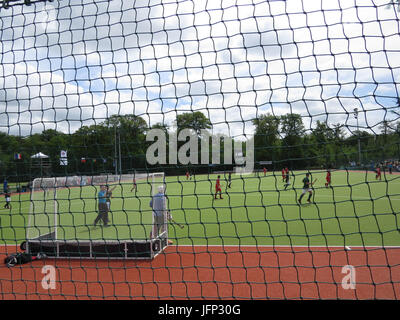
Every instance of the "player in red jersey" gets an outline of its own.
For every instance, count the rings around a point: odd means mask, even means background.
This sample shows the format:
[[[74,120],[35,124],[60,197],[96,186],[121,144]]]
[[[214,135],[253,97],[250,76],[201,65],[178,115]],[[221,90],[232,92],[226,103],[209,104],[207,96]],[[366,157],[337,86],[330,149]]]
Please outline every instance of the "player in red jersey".
[[[218,175],[218,176],[215,187],[216,192],[215,195],[215,199],[217,199],[217,195],[219,192],[220,199],[224,199],[222,197],[222,191],[220,181],[220,175]]]
[[[265,167],[263,168],[264,176],[266,176],[267,169]]]
[[[376,179],[379,180],[377,179],[381,180],[381,168],[378,164],[376,171]]]
[[[282,170],[282,181],[285,182],[286,178],[286,171],[284,167]]]
[[[190,176],[189,172],[188,170],[186,173],[186,177],[188,181]]]
[[[137,179],[133,178],[133,185],[131,189],[131,193],[134,189],[136,193],[137,189],[137,185],[136,180]]]
[[[327,189],[330,185],[331,187],[331,172],[328,168],[326,176],[326,181],[325,186]]]

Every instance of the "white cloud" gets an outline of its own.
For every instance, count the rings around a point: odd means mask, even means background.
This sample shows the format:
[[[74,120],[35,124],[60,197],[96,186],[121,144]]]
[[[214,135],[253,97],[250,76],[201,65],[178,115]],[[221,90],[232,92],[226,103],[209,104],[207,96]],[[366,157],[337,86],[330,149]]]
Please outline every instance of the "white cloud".
[[[332,123],[346,121],[348,112],[356,105],[366,111],[362,125],[373,127],[383,119],[379,104],[398,93],[400,75],[400,44],[398,11],[386,7],[386,0],[256,1],[175,1],[143,0],[132,3],[120,0],[75,3],[71,5],[56,2],[44,12],[44,2],[2,11],[0,22],[0,116],[0,130],[26,134],[52,127],[71,133],[83,124],[97,123],[114,113],[133,113],[143,116],[148,123],[165,122],[171,125],[177,112],[199,110],[205,113],[220,132],[238,135],[252,130],[251,119],[263,112],[271,112],[278,115],[293,111],[303,115],[305,121],[325,118]]]

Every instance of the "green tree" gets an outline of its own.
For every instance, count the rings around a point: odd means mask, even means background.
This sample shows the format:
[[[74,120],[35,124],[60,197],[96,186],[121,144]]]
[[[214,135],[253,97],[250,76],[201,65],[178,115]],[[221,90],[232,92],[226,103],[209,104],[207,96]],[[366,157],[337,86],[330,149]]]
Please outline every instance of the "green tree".
[[[176,125],[178,134],[181,130],[186,129],[190,129],[194,131],[200,138],[201,134],[201,130],[207,129],[211,129],[212,128],[212,124],[210,120],[202,113],[200,111],[194,112],[184,113],[176,116]]]
[[[114,115],[104,121],[101,125],[107,129],[109,138],[108,140],[112,140],[111,146],[114,150],[111,154],[115,153],[115,145],[117,148],[117,153],[121,155],[121,161],[122,169],[126,168],[130,170],[136,168],[143,168],[146,166],[145,155],[147,146],[146,139],[146,133],[149,128],[145,120],[139,116],[128,114],[130,115]]]
[[[270,160],[277,160],[279,157],[279,147],[280,143],[279,138],[280,138],[279,133],[280,118],[269,113],[261,115],[259,118],[253,120],[252,122],[255,127],[254,141],[255,153],[255,161]]]
[[[281,149],[283,153],[281,157],[282,160],[288,162],[292,162],[292,166],[308,166],[308,163],[304,156],[304,149],[303,140],[305,136],[305,129],[301,115],[292,113],[281,116],[281,132],[283,137],[282,140],[282,149]]]
[[[400,13],[400,0],[390,0],[387,5],[387,8],[392,8],[390,7],[396,8],[397,6],[397,11],[399,11]]]
[[[162,123],[157,123],[153,125],[152,124],[151,129],[159,129],[163,130],[167,135],[169,128],[170,127],[166,124]]]
[[[309,146],[309,152],[312,156],[314,160],[314,165],[320,167],[320,166],[327,167],[331,166],[331,162],[333,161],[334,137],[334,131],[329,126],[326,122],[322,122],[318,120],[309,138],[310,145]]]
[[[340,164],[344,164],[345,161],[343,157],[343,151],[342,146],[343,142],[345,139],[345,135],[344,133],[342,124],[338,123],[333,125],[332,132],[332,144],[334,157],[334,166],[339,168]]]

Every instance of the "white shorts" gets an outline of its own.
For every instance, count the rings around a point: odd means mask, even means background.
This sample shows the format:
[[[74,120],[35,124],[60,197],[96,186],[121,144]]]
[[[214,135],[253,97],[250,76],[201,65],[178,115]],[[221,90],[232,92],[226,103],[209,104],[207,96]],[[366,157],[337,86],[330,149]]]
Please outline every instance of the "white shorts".
[[[312,192],[312,189],[310,188],[305,188],[307,189],[302,189],[302,194],[304,194],[308,192]]]

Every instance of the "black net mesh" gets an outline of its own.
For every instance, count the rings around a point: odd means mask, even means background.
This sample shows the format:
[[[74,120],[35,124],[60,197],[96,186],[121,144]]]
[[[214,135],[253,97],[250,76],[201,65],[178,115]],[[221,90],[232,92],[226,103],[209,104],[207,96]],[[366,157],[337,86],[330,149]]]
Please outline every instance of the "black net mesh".
[[[0,254],[2,258],[21,251],[33,258],[29,262],[0,268],[1,299],[266,299],[397,299],[399,282],[400,138],[400,47],[399,2],[386,0],[328,1],[192,1],[124,0],[34,1],[3,0],[0,5],[0,175],[2,183],[0,199]]]

